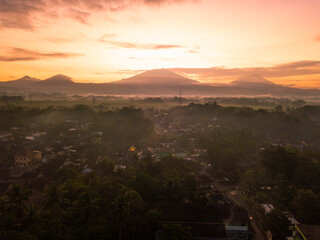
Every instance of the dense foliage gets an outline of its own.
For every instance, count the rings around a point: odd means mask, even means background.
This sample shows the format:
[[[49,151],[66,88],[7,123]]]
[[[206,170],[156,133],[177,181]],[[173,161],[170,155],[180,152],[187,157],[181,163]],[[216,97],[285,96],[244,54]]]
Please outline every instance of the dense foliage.
[[[0,201],[0,239],[112,239],[155,239],[157,224],[161,217],[161,211],[153,207],[154,201],[169,201],[180,202],[195,196],[196,180],[192,165],[184,164],[183,160],[169,156],[156,163],[149,158],[142,159],[127,169],[118,172],[112,171],[106,159],[101,164],[101,171],[83,176],[71,169],[65,168],[61,169],[58,178],[52,183],[46,186],[42,193],[34,192],[31,200],[32,192],[22,185],[12,185],[6,194]],[[183,237],[173,239],[186,239],[188,231],[178,226],[176,231],[165,227],[159,234],[163,236],[171,230],[173,235],[177,234]]]

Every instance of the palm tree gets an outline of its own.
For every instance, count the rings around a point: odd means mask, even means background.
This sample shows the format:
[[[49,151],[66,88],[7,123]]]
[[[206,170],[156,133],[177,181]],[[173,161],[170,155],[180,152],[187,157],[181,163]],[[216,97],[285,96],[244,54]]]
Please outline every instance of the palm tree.
[[[56,216],[60,210],[61,197],[61,193],[57,186],[55,185],[49,185],[45,190],[45,194],[44,192],[43,199],[45,208],[49,210],[52,216]]]
[[[76,211],[79,217],[80,217],[83,219],[83,223],[87,226],[89,223],[90,217],[96,212],[95,210],[99,209],[99,206],[98,206],[96,201],[92,196],[89,191],[86,191],[81,194],[80,199],[78,202],[78,204],[76,207]]]
[[[121,186],[117,194],[112,203],[113,206],[115,211],[116,216],[116,220],[118,224],[119,228],[119,240],[123,239],[122,238],[122,233],[123,227],[137,205],[138,203],[142,201],[141,196],[135,191],[131,189],[124,186]]]
[[[7,199],[9,207],[9,210],[16,218],[21,219],[23,216],[25,212],[26,208],[25,202],[29,199],[29,197],[32,193],[31,191],[16,184],[11,187],[7,193]]]

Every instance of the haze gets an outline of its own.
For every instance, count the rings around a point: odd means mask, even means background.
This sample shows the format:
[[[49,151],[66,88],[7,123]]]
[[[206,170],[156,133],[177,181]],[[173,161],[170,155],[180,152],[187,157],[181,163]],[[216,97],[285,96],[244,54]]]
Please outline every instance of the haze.
[[[150,69],[168,68],[186,77],[206,83],[228,83],[249,74],[257,73],[277,84],[302,88],[320,88],[320,35],[319,24],[320,1],[314,0],[299,1],[295,0],[245,0],[241,1],[233,0],[201,0],[197,1],[177,0],[102,0],[86,1],[76,0],[72,2],[43,0],[21,1],[0,0],[0,81],[14,80],[27,75],[41,79],[57,74],[71,75],[75,82],[108,82],[123,79]]]

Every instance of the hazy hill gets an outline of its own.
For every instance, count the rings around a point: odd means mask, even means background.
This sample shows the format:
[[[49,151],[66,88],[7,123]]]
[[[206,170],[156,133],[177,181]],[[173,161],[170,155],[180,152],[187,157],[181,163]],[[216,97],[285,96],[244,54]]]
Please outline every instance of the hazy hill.
[[[38,81],[36,85],[49,86],[60,86],[58,87],[65,86],[71,86],[75,84],[72,80],[72,78],[61,74],[59,74],[39,82]]]
[[[252,74],[243,77],[231,82],[230,84],[234,86],[248,87],[255,86],[276,86],[276,84],[272,82],[267,80],[260,75],[258,74]]]
[[[150,70],[129,78],[116,81],[115,81],[111,83],[119,84],[123,84],[136,85],[134,84],[143,85],[168,85],[166,86],[173,85],[188,85],[200,83],[198,81],[187,78],[186,78],[171,71],[164,69],[156,69],[154,70]]]
[[[20,83],[25,82],[23,83],[28,83],[37,82],[41,80],[39,79],[30,77],[26,75],[26,76],[23,77],[19,79],[11,81],[6,82],[9,83],[18,83],[18,82]]]
[[[19,79],[5,82],[0,82],[1,86],[11,87],[18,88],[27,88],[34,83],[41,81],[39,80],[41,79],[34,78],[27,76],[25,76]]]
[[[0,89],[9,88],[27,92],[58,92],[72,94],[106,94],[113,95],[117,94],[122,95],[178,95],[181,90],[184,95],[211,96],[260,96],[264,95],[275,96],[320,96],[320,90],[316,89],[301,89],[282,86],[269,81],[257,74],[249,75],[238,79],[228,84],[220,86],[213,86],[202,84],[197,81],[187,78],[165,69],[158,69],[145,72],[129,78],[109,83],[79,83],[73,82],[71,77],[59,74],[44,80],[33,78],[26,76],[20,79],[12,81],[0,83]]]

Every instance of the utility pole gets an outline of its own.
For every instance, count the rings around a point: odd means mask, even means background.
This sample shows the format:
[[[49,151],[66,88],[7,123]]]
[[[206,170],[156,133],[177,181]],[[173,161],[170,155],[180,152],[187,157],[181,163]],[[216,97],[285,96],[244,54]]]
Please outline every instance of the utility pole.
[[[96,101],[96,99],[94,95],[93,97],[93,103],[97,102]]]
[[[181,96],[182,92],[181,89],[180,91],[180,95],[179,102],[181,106],[182,100]]]
[[[29,95],[30,105],[32,102],[32,97],[30,92]]]
[[[7,102],[7,94],[5,90],[4,92],[4,98],[6,104]]]

